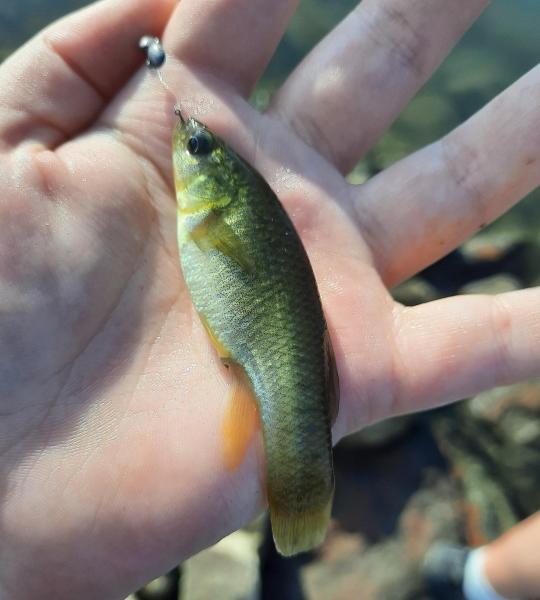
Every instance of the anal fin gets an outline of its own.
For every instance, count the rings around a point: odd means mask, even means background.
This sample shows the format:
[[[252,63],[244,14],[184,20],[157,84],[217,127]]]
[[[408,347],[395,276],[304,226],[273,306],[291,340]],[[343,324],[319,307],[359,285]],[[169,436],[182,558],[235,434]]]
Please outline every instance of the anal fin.
[[[229,361],[224,361],[227,365],[232,378],[232,384],[223,425],[224,461],[227,469],[232,470],[238,468],[243,461],[250,443],[259,426],[259,418],[257,406],[250,383],[242,368],[236,363]]]
[[[247,452],[248,447],[255,433],[259,427],[259,417],[257,403],[249,380],[241,366],[230,358],[230,352],[218,338],[212,330],[205,315],[199,312],[199,317],[212,345],[215,349],[224,365],[228,368],[231,379],[231,386],[222,428],[223,440],[224,461],[227,469],[233,470],[240,466]]]

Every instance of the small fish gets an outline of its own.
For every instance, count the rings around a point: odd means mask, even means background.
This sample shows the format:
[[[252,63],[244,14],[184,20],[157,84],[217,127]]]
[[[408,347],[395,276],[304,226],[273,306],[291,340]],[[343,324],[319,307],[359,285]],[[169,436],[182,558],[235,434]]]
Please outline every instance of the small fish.
[[[266,483],[274,541],[279,552],[287,556],[312,549],[323,541],[330,516],[334,490],[331,427],[337,415],[339,402],[339,384],[334,355],[313,272],[302,243],[281,203],[261,175],[201,123],[192,118],[184,120],[176,97],[164,78],[161,68],[167,58],[159,38],[147,35],[140,39],[139,48],[146,53],[146,66],[157,74],[160,83],[175,102],[175,111],[180,120],[173,135],[173,161],[178,210],[178,237],[181,265],[194,305],[214,347],[233,378],[230,402],[223,426],[225,465],[234,469],[241,463],[256,427],[261,424],[266,457]]]
[[[182,270],[196,310],[215,348],[235,379],[230,401],[231,405],[224,427],[225,443],[225,461],[231,468],[240,464],[250,439],[250,429],[260,422],[265,448],[267,490],[273,534],[277,550],[286,557],[310,549],[323,541],[330,516],[334,487],[331,429],[338,407],[339,386],[333,351],[313,272],[302,243],[281,203],[263,177],[203,124],[190,117],[186,122],[178,111],[180,119],[173,136],[173,161],[178,210],[178,238]]]

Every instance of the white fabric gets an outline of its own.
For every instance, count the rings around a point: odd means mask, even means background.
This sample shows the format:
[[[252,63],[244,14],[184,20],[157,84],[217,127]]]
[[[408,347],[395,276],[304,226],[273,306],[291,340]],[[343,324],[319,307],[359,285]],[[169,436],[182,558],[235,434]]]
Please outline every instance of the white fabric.
[[[465,565],[463,581],[463,591],[467,600],[520,600],[518,599],[508,599],[498,594],[494,589],[488,580],[485,573],[485,547],[480,547],[470,552]]]

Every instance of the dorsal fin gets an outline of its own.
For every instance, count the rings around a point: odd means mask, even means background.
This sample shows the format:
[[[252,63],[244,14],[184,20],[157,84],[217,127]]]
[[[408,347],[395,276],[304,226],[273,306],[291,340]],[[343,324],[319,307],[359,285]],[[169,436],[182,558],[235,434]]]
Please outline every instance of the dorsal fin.
[[[326,385],[330,419],[332,426],[335,422],[339,411],[339,377],[337,369],[335,357],[330,336],[328,330],[326,330],[324,336],[324,346],[326,365]]]

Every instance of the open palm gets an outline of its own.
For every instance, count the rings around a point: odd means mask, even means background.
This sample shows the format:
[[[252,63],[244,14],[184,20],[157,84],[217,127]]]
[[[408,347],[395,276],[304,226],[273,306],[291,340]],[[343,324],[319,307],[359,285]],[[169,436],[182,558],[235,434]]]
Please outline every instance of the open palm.
[[[397,0],[365,0],[294,72],[263,115],[250,108],[246,98],[274,50],[297,0],[184,0],[175,8],[172,1],[105,0],[50,27],[12,57],[0,68],[0,224],[0,592],[13,599],[41,597],[44,589],[51,598],[118,598],[246,522],[264,507],[259,441],[234,473],[223,469],[221,427],[229,382],[192,308],[178,265],[170,155],[171,133],[175,118],[171,96],[142,68],[136,40],[144,33],[163,34],[164,48],[177,59],[167,62],[167,79],[187,113],[205,122],[263,173],[290,213],[312,260],[335,347],[342,390],[340,414],[334,430],[335,440],[373,421],[459,399],[478,390],[540,373],[540,291],[444,300],[414,308],[396,306],[386,289],[439,258],[540,183],[538,135],[540,72],[532,71],[468,122],[442,140],[404,160],[357,188],[342,177],[383,132],[487,3],[483,0],[411,2],[405,7]]]

